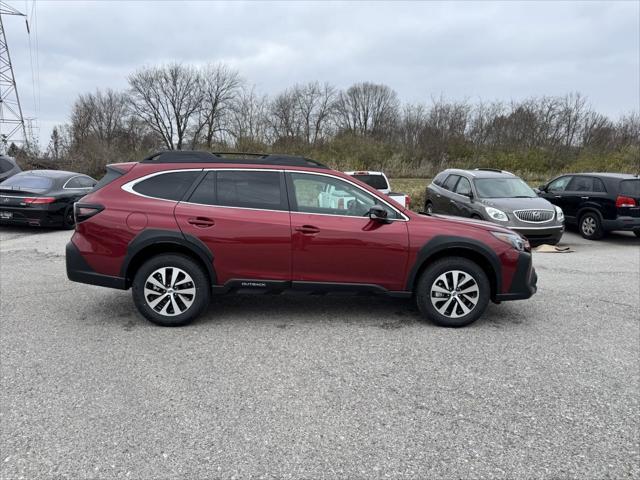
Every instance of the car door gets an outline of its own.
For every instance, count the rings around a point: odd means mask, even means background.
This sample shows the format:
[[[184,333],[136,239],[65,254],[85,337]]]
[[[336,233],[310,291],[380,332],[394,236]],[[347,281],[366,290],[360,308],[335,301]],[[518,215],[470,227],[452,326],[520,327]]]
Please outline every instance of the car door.
[[[540,196],[546,199],[553,204],[559,206],[564,212],[565,216],[570,217],[567,213],[568,204],[567,201],[568,196],[565,195],[565,191],[569,182],[570,182],[573,176],[565,175],[552,180],[546,187],[546,189],[540,192]]]
[[[291,210],[292,252],[292,276],[294,283],[301,286],[305,283],[356,284],[377,285],[389,290],[403,290],[406,276],[406,265],[408,257],[408,233],[406,217],[400,212],[380,198],[352,183],[332,175],[307,172],[287,172],[287,185]],[[388,213],[389,223],[381,223],[371,220],[367,214],[372,205],[381,205]],[[336,197],[328,198],[328,192],[334,192]]]
[[[196,238],[205,244],[213,254],[213,262],[218,284],[223,284],[231,280],[260,280],[291,281],[291,227],[283,171],[273,170],[243,169],[221,169],[208,171],[202,180],[188,197],[175,207],[175,217],[182,232]]]
[[[594,195],[593,188],[593,177],[581,175],[576,175],[571,178],[562,194],[563,208],[565,216],[571,219],[576,219],[579,212],[584,205],[590,203],[590,199]]]
[[[448,215],[456,215],[455,211],[456,211],[455,207],[454,192],[456,186],[461,176],[454,174],[450,174],[444,182],[442,188],[442,195],[439,199],[438,209],[435,212]]]
[[[467,217],[471,217],[474,212],[471,205],[471,201],[472,189],[470,181],[465,176],[461,176],[455,186],[453,194],[451,197],[450,202],[452,215]]]

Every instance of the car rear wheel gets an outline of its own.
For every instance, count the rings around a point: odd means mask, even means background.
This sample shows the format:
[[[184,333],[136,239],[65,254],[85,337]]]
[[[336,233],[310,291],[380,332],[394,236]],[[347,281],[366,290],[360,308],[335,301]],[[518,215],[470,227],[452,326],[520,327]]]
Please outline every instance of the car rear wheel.
[[[640,230],[634,230],[634,232],[635,236],[640,238]]]
[[[583,238],[591,240],[599,240],[604,236],[604,232],[602,228],[600,217],[596,213],[588,212],[581,216],[579,223],[579,229],[581,234]]]
[[[209,303],[210,297],[210,286],[206,275],[201,266],[187,256],[172,254],[154,256],[142,265],[136,273],[134,278],[132,292],[134,303],[142,315],[152,322],[162,326],[182,326],[191,322],[205,310]]]
[[[433,213],[433,206],[431,202],[426,202],[425,207],[425,212],[430,215],[434,214]]]
[[[75,219],[74,214],[73,205],[69,205],[65,210],[63,216],[63,228],[69,230],[74,228],[75,226]]]
[[[417,305],[423,315],[437,325],[448,327],[462,327],[470,324],[479,318],[487,307],[490,295],[490,286],[488,278],[482,269],[473,261],[460,257],[452,257],[438,260],[428,267],[422,275],[417,285],[416,296]]]

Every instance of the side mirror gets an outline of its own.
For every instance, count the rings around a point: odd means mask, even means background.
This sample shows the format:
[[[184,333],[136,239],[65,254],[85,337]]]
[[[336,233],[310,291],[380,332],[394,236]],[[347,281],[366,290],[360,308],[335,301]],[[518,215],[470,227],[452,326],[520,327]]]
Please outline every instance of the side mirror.
[[[546,192],[547,186],[543,184],[538,187],[538,189],[539,192],[536,193],[542,192]]]
[[[533,188],[534,194],[535,192],[537,196],[538,195],[542,192],[541,191],[539,188]]]
[[[474,196],[473,191],[470,190],[465,196],[467,196],[472,202],[474,198]]]
[[[387,223],[390,221],[387,219],[388,213],[384,208],[379,205],[373,205],[370,209],[368,213],[369,218],[373,221],[383,223]]]

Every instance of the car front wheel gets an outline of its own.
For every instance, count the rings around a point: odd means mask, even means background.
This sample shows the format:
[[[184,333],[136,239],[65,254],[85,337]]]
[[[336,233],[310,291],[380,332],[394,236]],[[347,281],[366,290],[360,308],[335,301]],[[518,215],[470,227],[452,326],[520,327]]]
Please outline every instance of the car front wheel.
[[[486,309],[490,296],[490,283],[484,271],[474,262],[468,259],[460,257],[451,257],[438,260],[429,266],[423,273],[417,285],[416,296],[417,305],[423,315],[437,325],[448,327],[462,327],[470,324],[479,318]]]
[[[175,254],[167,254],[153,257],[145,262],[137,271],[134,278],[132,292],[134,303],[142,315],[152,322],[162,326],[180,326],[188,324],[204,311],[209,304],[210,296],[210,286],[207,276],[199,264],[187,256]]]

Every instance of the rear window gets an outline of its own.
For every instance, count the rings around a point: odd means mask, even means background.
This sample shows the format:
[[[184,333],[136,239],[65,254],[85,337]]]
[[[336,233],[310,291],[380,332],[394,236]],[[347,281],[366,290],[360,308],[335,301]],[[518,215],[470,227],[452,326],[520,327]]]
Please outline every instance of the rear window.
[[[11,162],[5,159],[1,158],[0,159],[0,173],[4,173],[10,171],[14,166]]]
[[[627,195],[633,197],[640,197],[640,179],[636,180],[625,180],[620,183],[620,195]]]
[[[272,172],[260,171],[256,172],[246,171],[218,171],[216,179],[216,204],[222,206],[278,210],[284,210],[288,209],[283,187],[281,173],[276,171]]]
[[[379,190],[384,189],[390,189],[388,183],[383,175],[372,175],[358,174],[354,174],[353,177],[374,188]]]
[[[187,190],[201,173],[201,171],[184,171],[180,172],[163,173],[139,182],[133,186],[133,190],[138,193],[150,197],[168,200],[177,201],[181,200]]]
[[[53,183],[52,179],[41,176],[31,175],[17,174],[2,182],[1,187],[10,187],[16,190],[24,189],[29,190],[47,191],[52,187]]]

